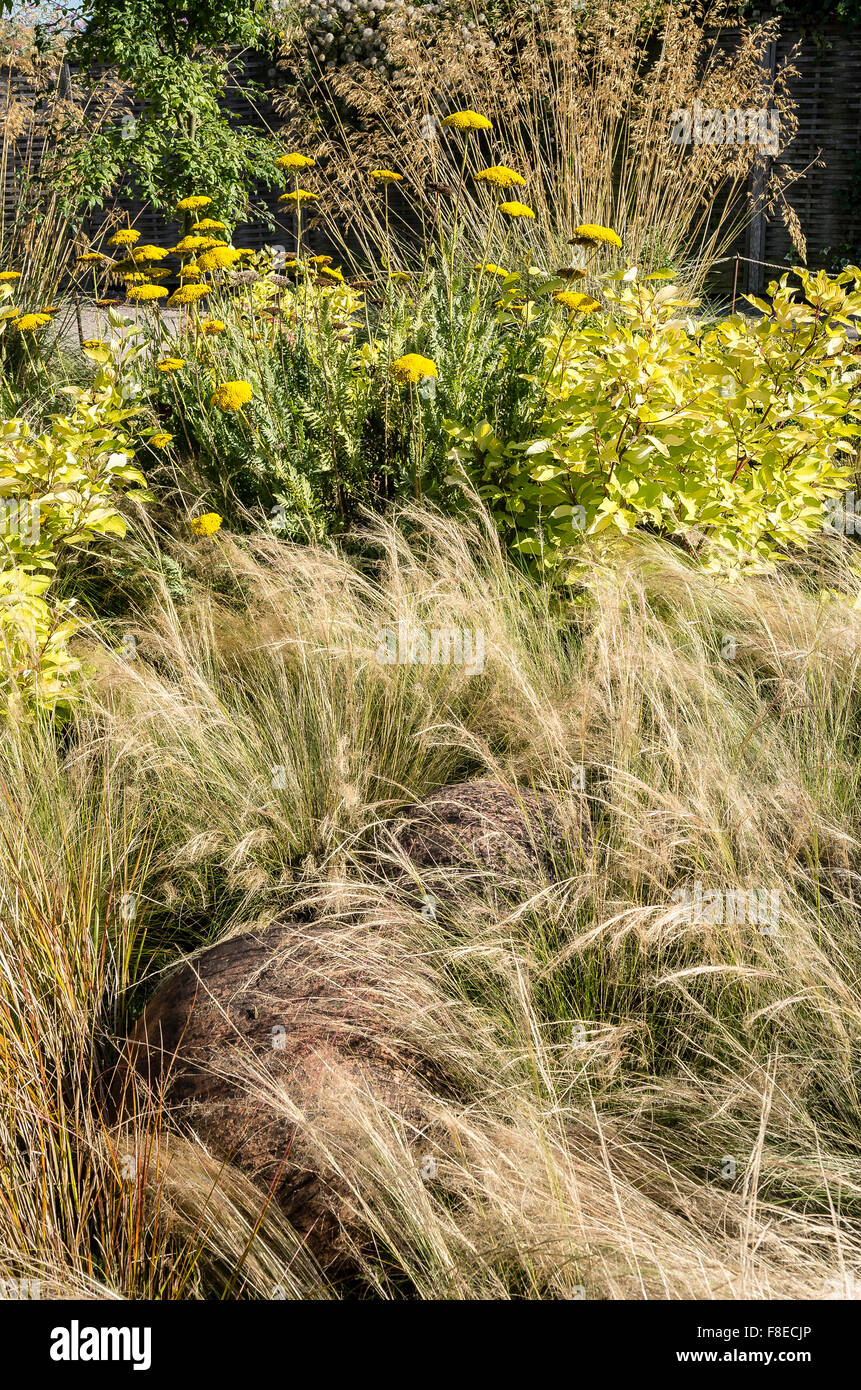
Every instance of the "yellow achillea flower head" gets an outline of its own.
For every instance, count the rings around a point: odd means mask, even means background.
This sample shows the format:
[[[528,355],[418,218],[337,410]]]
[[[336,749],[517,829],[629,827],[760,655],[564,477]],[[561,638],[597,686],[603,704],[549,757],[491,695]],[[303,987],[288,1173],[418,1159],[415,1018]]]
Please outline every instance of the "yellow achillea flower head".
[[[34,331],[42,327],[51,322],[51,318],[50,314],[42,313],[29,313],[13,321],[13,327],[20,332]]]
[[[0,272],[0,282],[6,282],[21,278],[21,272],[7,270]]]
[[[197,263],[200,269],[205,272],[228,268],[240,259],[239,252],[231,247],[220,245],[206,251],[197,258]]]
[[[570,266],[556,268],[553,272],[554,275],[568,280],[579,280],[585,278],[586,274],[586,270],[580,267]]]
[[[622,241],[616,232],[609,228],[594,224],[582,224],[574,228],[574,233],[571,239],[571,244],[582,246],[595,247],[603,244],[618,247],[622,247]]]
[[[159,431],[150,436],[148,442],[152,447],[159,448],[164,448],[173,441],[174,436],[166,431]]]
[[[93,252],[88,252],[77,256],[76,260],[80,264],[94,264],[108,259],[103,253]]]
[[[227,230],[227,224],[210,218],[206,218],[197,222],[192,225],[192,231],[199,232],[204,231],[223,230]]]
[[[575,291],[563,291],[554,295],[555,301],[567,308],[572,312],[578,312],[588,313],[600,308],[600,303],[592,297]]]
[[[158,361],[156,364],[158,370],[165,373],[179,370],[183,368],[186,364],[184,359],[172,357],[168,357]]]
[[[152,244],[147,244],[135,247],[134,255],[146,261],[159,261],[165,259],[169,253],[167,249],[162,248]]]
[[[188,235],[181,240],[172,250],[176,253],[184,254],[183,253],[196,251],[207,246],[209,240],[204,236]]]
[[[223,411],[238,411],[252,400],[253,392],[252,386],[246,381],[232,381],[223,383],[217,387],[211,398],[212,405]]]
[[[42,314],[46,314],[51,315],[57,313],[59,309],[59,306],[49,305],[41,306],[39,312]]]
[[[128,285],[141,285],[148,282],[148,278],[146,274],[142,272],[136,272],[134,273],[124,273],[123,277]]]
[[[99,308],[106,308],[114,306],[118,303],[117,298],[105,298],[96,300],[96,306]]]
[[[395,182],[402,181],[404,175],[387,169],[376,169],[370,171],[370,177],[377,182],[385,185]]]
[[[168,301],[169,306],[181,306],[193,303],[210,293],[210,286],[203,284],[189,284],[184,285],[173,293]]]
[[[93,349],[103,345],[104,340],[98,339],[89,339],[83,341],[83,347],[86,349]]]
[[[525,184],[525,178],[512,169],[505,166],[491,166],[477,172],[474,177],[477,181],[486,182],[499,189],[506,189],[515,185],[520,186]]]
[[[430,359],[420,354],[412,353],[401,357],[392,363],[391,370],[394,377],[401,384],[415,384],[423,378],[436,378],[438,374],[436,366]]]
[[[502,278],[507,277],[510,272],[506,269],[493,263],[487,263],[483,265],[478,263],[473,267],[477,271],[482,271],[486,274],[493,275]]]
[[[499,204],[499,211],[505,215],[512,218],[521,218],[535,219],[535,212],[526,205],[518,201],[510,201]]]
[[[309,265],[321,266],[330,265],[332,260],[332,256],[322,255],[314,255],[307,258]],[[293,260],[292,265],[298,265],[298,262],[294,261]]]
[[[297,189],[280,196],[278,201],[282,203],[293,203],[298,206],[308,201],[317,200],[319,196],[315,193],[302,189]]]
[[[144,302],[151,301],[166,297],[168,292],[164,287],[146,283],[129,288],[127,292],[127,299],[135,301]]]
[[[121,229],[114,234],[109,240],[109,244],[118,247],[126,247],[133,246],[140,238],[141,233],[133,229]]]
[[[177,203],[177,211],[192,211],[208,205],[213,201],[211,197],[203,196],[190,196]]]
[[[303,169],[315,166],[315,160],[312,158],[297,152],[290,152],[278,157],[275,161],[275,166],[284,169]]]
[[[488,130],[493,128],[493,122],[486,117],[472,110],[456,111],[445,118],[441,122],[443,126],[469,131],[476,130]]]
[[[319,269],[319,273],[332,278],[340,282],[344,281],[343,273],[337,267],[321,266]]]
[[[192,530],[195,535],[203,537],[208,537],[215,534],[220,528],[222,523],[222,519],[218,513],[210,512],[193,519],[190,524]]]
[[[219,334],[225,330],[226,326],[225,322],[218,319],[203,319],[199,325],[200,331],[207,336],[211,336]]]

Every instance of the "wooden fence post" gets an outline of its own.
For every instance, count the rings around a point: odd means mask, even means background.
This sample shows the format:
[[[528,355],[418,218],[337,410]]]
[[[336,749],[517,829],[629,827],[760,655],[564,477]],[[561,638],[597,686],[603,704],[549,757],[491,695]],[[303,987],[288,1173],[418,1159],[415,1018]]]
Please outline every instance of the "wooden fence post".
[[[749,293],[761,294],[765,282],[764,267],[756,263],[765,260],[765,246],[766,220],[762,205],[768,180],[769,156],[761,144],[757,148],[751,175],[750,197],[755,211],[748,228],[747,255],[750,259],[747,278]],[[763,74],[763,89],[765,89],[765,74],[773,78],[776,66],[777,48],[776,40],[771,40],[765,46],[761,59]],[[748,121],[748,139],[751,133]]]

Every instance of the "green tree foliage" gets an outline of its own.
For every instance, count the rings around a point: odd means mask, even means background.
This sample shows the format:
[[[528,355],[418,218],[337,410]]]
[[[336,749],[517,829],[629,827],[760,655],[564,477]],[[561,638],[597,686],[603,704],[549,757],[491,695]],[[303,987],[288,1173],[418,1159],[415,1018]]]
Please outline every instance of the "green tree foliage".
[[[249,211],[249,186],[279,182],[272,165],[272,143],[258,128],[230,119],[220,103],[238,50],[269,45],[271,34],[265,5],[249,0],[224,5],[220,0],[199,0],[176,6],[157,0],[89,0],[82,13],[87,26],[71,45],[70,56],[94,87],[104,82],[106,70],[124,84],[126,94],[144,109],[132,117],[127,100],[80,145],[70,163],[80,201],[89,207],[100,206],[120,181],[156,208],[170,208],[191,192],[211,195],[221,216],[233,221]]]

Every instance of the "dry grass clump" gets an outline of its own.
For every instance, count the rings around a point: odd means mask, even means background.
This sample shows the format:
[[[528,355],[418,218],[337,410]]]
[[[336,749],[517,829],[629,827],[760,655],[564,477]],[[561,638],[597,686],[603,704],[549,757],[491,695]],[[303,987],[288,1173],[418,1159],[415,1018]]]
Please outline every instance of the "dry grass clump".
[[[50,1290],[157,1296],[341,1296],[353,1289],[328,1288],[263,1191],[174,1132],[157,1100],[119,1135],[109,1124],[101,1076],[130,1020],[166,965],[209,941],[284,917],[325,924],[325,972],[333,987],[360,971],[392,1041],[422,1063],[412,1078],[422,1122],[392,1112],[361,1084],[322,1076],[313,1110],[271,1087],[243,1056],[248,1086],[292,1122],[344,1197],[363,1286],[382,1297],[818,1298],[852,1291],[861,1271],[858,1061],[861,1031],[857,916],[861,589],[851,550],[833,541],[797,565],[723,589],[667,544],[636,538],[607,556],[587,551],[572,604],[524,581],[503,557],[491,527],[414,509],[393,522],[373,521],[354,554],[223,535],[171,552],[185,587],[169,589],[153,536],[141,532],[134,553],[154,597],[127,628],[91,632],[87,697],[61,745],[41,726],[10,726],[0,748],[0,1117],[3,1152],[0,1257],[4,1277],[39,1276]],[[378,859],[393,811],[435,788],[481,772],[546,794],[562,829],[547,837],[551,858],[484,887],[451,867],[435,917],[423,911],[412,881],[398,889]],[[485,669],[378,662],[379,631],[400,621],[485,631]],[[686,910],[683,891],[765,890],[780,903],[774,919],[712,920]]]
[[[510,6],[510,24],[490,29],[474,15],[467,37],[463,25],[472,12],[426,20],[397,13],[387,21],[387,41],[392,67],[321,69],[278,100],[291,133],[330,173],[340,221],[347,221],[350,244],[384,257],[392,239],[409,238],[420,220],[424,243],[431,228],[452,241],[454,217],[474,256],[484,256],[485,200],[470,176],[485,163],[509,165],[526,177],[526,187],[514,191],[538,214],[534,223],[497,225],[488,258],[507,267],[513,246],[529,245],[550,266],[571,263],[571,235],[582,222],[612,227],[623,237],[627,262],[649,268],[670,263],[685,271],[693,289],[759,209],[782,215],[803,258],[805,245],[785,191],[802,174],[778,158],[752,196],[747,186],[758,156],[755,143],[674,143],[670,136],[680,110],[768,110],[779,115],[781,151],[788,146],[798,123],[789,88],[795,70],[786,63],[772,75],[763,60],[779,21],[750,26],[736,20],[721,1],[703,7],[674,0],[656,18],[648,8],[599,0],[575,7],[563,0],[544,0],[539,4]],[[464,151],[464,135],[439,123],[457,109],[475,110],[493,120],[492,138],[473,134]],[[377,166],[401,172],[407,180],[384,198],[368,175]]]

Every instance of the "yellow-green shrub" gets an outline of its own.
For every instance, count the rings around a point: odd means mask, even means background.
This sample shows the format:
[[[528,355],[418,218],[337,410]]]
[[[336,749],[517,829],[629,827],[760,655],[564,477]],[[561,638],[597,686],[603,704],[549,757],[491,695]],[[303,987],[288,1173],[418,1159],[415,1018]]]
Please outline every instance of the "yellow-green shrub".
[[[550,567],[565,562],[584,532],[627,531],[637,524],[686,539],[713,569],[741,569],[769,563],[785,546],[803,546],[823,525],[823,503],[846,485],[860,423],[861,359],[848,331],[861,310],[861,271],[851,266],[836,279],[800,272],[803,294],[789,285],[789,274],[770,286],[771,302],[749,297],[760,318],[736,314],[710,327],[697,322],[666,271],[641,279],[634,268],[604,277],[606,306],[584,317],[558,306],[564,318],[546,335],[544,373],[535,381],[536,407],[528,437],[500,440],[487,420],[474,427],[452,426],[453,454],[471,473],[515,549]],[[549,283],[544,292],[559,292],[559,283]]]
[[[53,417],[50,429],[35,435],[23,419],[0,421],[0,708],[30,704],[54,707],[66,698],[71,677],[79,665],[68,648],[75,625],[67,606],[52,600],[48,592],[62,547],[84,543],[99,535],[125,535],[125,523],[117,510],[118,497],[131,485],[144,485],[144,477],[133,464],[125,423],[130,415],[111,369],[103,365],[92,390],[65,387],[72,400],[71,414]]]

